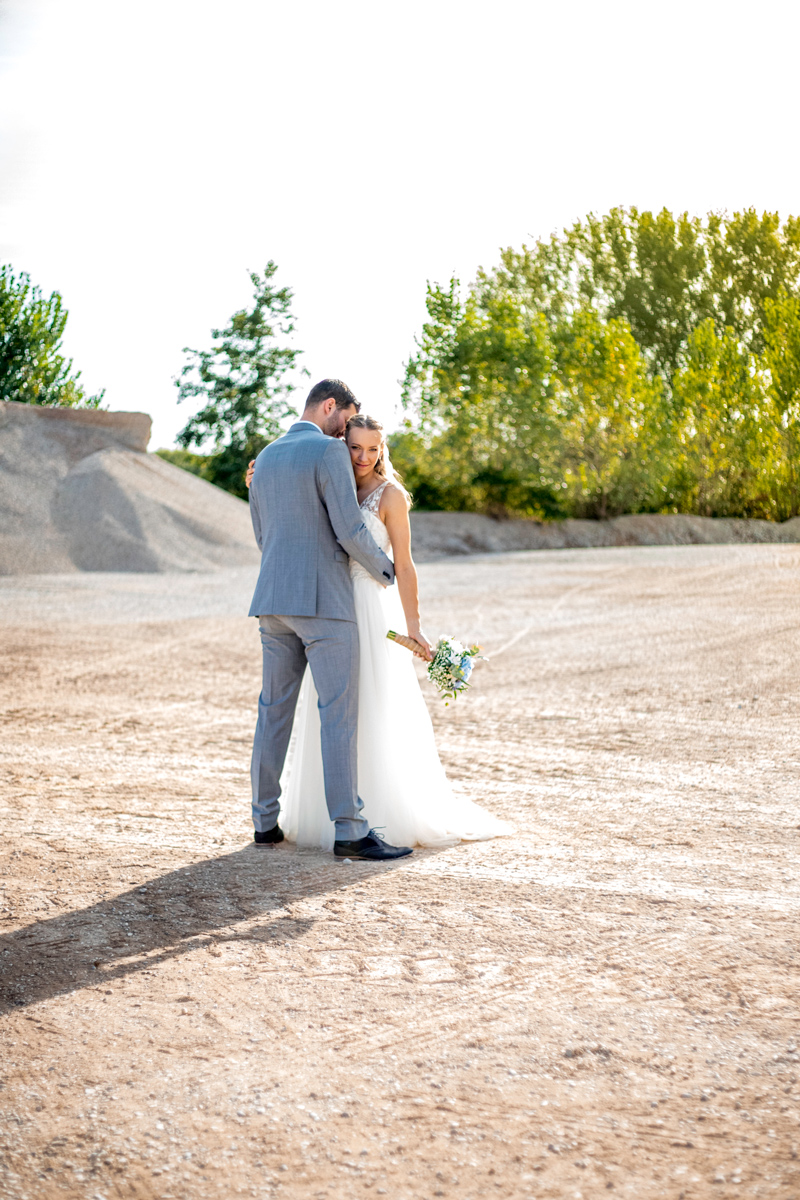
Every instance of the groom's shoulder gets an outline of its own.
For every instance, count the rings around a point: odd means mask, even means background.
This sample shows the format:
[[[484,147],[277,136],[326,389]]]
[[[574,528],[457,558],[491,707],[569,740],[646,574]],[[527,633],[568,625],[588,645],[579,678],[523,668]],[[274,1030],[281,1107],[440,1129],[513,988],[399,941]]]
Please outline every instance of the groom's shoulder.
[[[263,449],[260,456],[283,456],[297,454],[307,455],[316,453],[321,456],[324,452],[325,444],[329,439],[322,436],[315,436],[313,431],[306,432],[302,426],[293,426]]]
[[[329,464],[343,453],[349,462],[349,454],[343,441],[324,434],[320,436],[311,432],[308,436],[303,433],[294,440],[306,461],[313,461],[318,465],[324,462]]]
[[[293,470],[313,468],[316,472],[324,462],[329,469],[337,463],[340,469],[342,463],[349,468],[349,452],[343,440],[317,433],[312,429],[307,432],[301,427],[295,426],[262,450],[257,459],[264,459],[264,466],[279,469],[283,464]]]
[[[351,473],[350,460],[350,454],[344,440],[332,437],[326,437],[322,447],[319,462],[324,465],[324,469],[329,472],[333,470],[338,475],[344,470]]]
[[[324,456],[334,459],[338,456],[344,456],[345,459],[349,460],[349,452],[343,439],[332,437],[326,437],[322,445],[322,451]]]

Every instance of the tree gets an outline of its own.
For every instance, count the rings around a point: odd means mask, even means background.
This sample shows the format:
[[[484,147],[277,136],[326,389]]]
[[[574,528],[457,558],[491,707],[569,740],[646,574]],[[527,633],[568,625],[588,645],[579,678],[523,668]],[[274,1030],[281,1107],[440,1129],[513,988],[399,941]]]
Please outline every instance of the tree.
[[[730,327],[719,335],[711,318],[696,328],[689,340],[686,362],[673,380],[673,407],[675,415],[675,436],[672,449],[673,469],[669,488],[673,510],[718,517],[732,516],[774,519],[779,515],[775,495],[780,490],[782,456],[779,423],[763,365],[742,343]]]
[[[777,213],[764,213],[760,216],[753,208],[727,218],[709,216],[707,239],[708,246],[710,286],[713,297],[715,323],[718,334],[730,327],[752,353],[763,353],[767,305],[776,299],[781,292],[796,292],[800,278],[800,218],[790,216],[783,225]]]
[[[776,427],[781,443],[781,481],[776,500],[776,514],[780,520],[800,514],[800,297],[781,288],[774,299],[767,298],[764,303],[765,313],[763,362],[769,377],[769,392],[774,406]]]
[[[207,455],[203,473],[208,480],[245,499],[244,474],[247,462],[281,433],[281,421],[295,413],[288,400],[296,385],[286,378],[303,352],[280,342],[292,334],[296,323],[291,311],[293,293],[288,287],[276,288],[271,282],[278,268],[271,260],[262,274],[250,273],[254,290],[252,308],[237,311],[223,329],[212,330],[212,349],[201,351],[184,348],[189,357],[176,382],[180,402],[200,397],[205,402],[175,439],[182,448],[199,450],[211,442],[212,452]]]
[[[40,405],[96,408],[101,405],[104,392],[88,397],[80,381],[80,372],[73,371],[73,362],[62,354],[62,340],[68,316],[60,294],[56,291],[47,299],[25,273],[15,274],[8,264],[0,269],[0,399]]]
[[[752,210],[704,218],[616,208],[520,250],[505,249],[496,268],[480,272],[463,297],[456,283],[428,286],[428,318],[406,370],[403,396],[408,427],[394,439],[394,456],[416,496],[428,506],[531,514],[602,516],[627,511],[669,511],[783,520],[800,512],[800,219]]]
[[[483,276],[462,301],[456,279],[446,287],[428,286],[428,318],[406,371],[404,402],[410,421],[405,431],[392,440],[392,456],[419,505],[496,513],[513,512],[544,518],[561,515],[606,516],[662,503],[664,477],[660,456],[665,428],[663,390],[660,379],[650,380],[645,361],[625,319],[603,320],[591,306],[547,315],[526,304],[517,291],[491,285]]]
[[[645,362],[626,320],[617,318],[604,322],[592,308],[584,308],[562,323],[555,334],[555,418],[558,431],[557,456],[565,502],[574,516],[604,518],[659,505],[665,481],[663,463],[668,422],[660,378],[649,379]]]
[[[210,456],[196,454],[183,449],[175,449],[159,448],[154,453],[166,461],[204,479],[208,479],[208,465]]]
[[[550,489],[552,420],[547,382],[552,364],[552,348],[545,318],[538,312],[530,312],[512,292],[472,290],[462,301],[457,279],[451,279],[447,287],[429,286],[427,296],[428,319],[407,367],[402,399],[410,421],[405,436],[393,439],[392,452],[412,491],[430,503],[489,511],[511,508],[534,515],[554,515],[559,506]],[[435,462],[435,478],[429,467]]]
[[[793,292],[800,279],[800,218],[789,217],[783,224],[777,214],[746,210],[728,217],[710,213],[706,220],[683,213],[676,216],[665,209],[658,213],[618,207],[601,216],[591,214],[565,231],[518,250],[506,249],[496,270],[478,275],[475,288],[515,292],[523,303],[544,313],[551,322],[590,304],[606,319],[625,318],[654,375],[660,375],[668,386],[685,359],[689,336],[702,321],[712,318],[719,336],[728,328],[755,354],[762,351],[766,299],[775,299],[781,287]]]
[[[577,253],[583,256],[581,292],[599,304],[600,311],[609,318],[625,319],[643,352],[650,359],[652,372],[669,380],[680,362],[681,352],[694,326],[709,312],[710,300],[705,282],[706,262],[700,220],[684,213],[675,218],[666,208],[657,214],[615,208],[603,218],[588,217],[585,224],[578,223],[568,236]]]
[[[495,286],[526,294],[528,303],[544,311],[551,322],[591,305],[604,318],[626,320],[653,372],[668,380],[677,367],[681,351],[693,327],[710,312],[706,281],[707,269],[702,222],[685,214],[675,217],[665,209],[658,214],[617,207],[601,217],[591,214],[560,234],[517,251],[510,248],[503,252],[498,270],[478,280],[478,286]]]

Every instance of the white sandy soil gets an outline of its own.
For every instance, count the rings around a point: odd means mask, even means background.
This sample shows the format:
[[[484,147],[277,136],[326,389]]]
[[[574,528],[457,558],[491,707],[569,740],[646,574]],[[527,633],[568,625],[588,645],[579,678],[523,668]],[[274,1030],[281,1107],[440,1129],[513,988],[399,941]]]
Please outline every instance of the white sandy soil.
[[[800,550],[791,544],[547,552],[434,562],[421,569],[426,629],[481,640],[488,655],[468,696],[447,709],[427,691],[442,755],[455,784],[517,826],[516,838],[416,855],[393,866],[338,863],[321,853],[254,849],[248,821],[248,761],[260,672],[256,623],[241,615],[249,586],[244,576],[190,577],[112,576],[2,581],[2,800],[0,1194],[12,1200],[209,1200],[234,1196],[318,1200],[364,1197],[691,1200],[708,1197],[800,1197],[798,943],[800,900],[800,741],[796,708],[800,661]]]

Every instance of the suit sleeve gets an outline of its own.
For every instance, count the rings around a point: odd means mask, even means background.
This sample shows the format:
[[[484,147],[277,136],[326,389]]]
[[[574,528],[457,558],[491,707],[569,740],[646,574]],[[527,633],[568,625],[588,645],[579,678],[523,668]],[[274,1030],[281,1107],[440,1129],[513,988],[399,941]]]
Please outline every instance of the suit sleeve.
[[[260,509],[258,499],[258,489],[254,477],[249,490],[249,509],[255,537],[259,550],[263,550],[262,522]]]
[[[323,457],[319,474],[321,495],[338,542],[349,555],[360,563],[378,582],[387,587],[394,582],[394,565],[377,544],[365,525],[356,499],[351,468],[347,451],[343,443],[332,440]]]

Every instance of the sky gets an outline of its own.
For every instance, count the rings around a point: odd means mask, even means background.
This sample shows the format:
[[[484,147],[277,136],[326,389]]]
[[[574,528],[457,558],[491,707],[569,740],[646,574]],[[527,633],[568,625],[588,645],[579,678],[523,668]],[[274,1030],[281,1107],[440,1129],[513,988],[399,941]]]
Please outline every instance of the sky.
[[[425,284],[457,275],[464,284],[497,261],[501,248],[547,236],[582,216],[620,205],[701,213],[754,206],[786,215],[800,211],[799,98],[796,63],[800,8],[782,3],[567,0],[527,3],[432,0],[387,3],[250,0],[138,0],[135,5],[98,0],[0,0],[0,256],[48,292],[60,291],[70,314],[64,345],[91,392],[104,387],[109,408],[150,412],[154,422],[151,448],[170,445],[192,412],[173,387],[187,345],[200,349],[252,295],[248,272],[276,260],[279,282],[294,289],[298,345],[312,381],[332,374],[347,381],[368,411],[393,426],[399,421],[400,378],[425,316]]]

